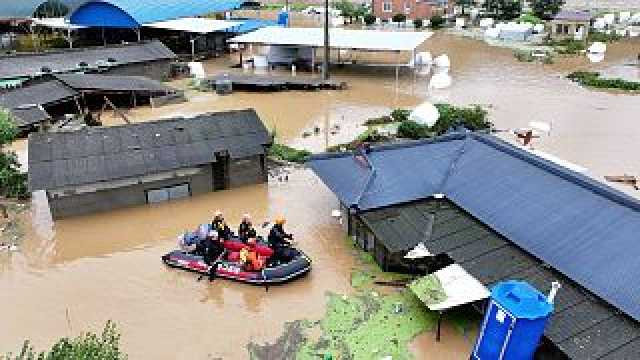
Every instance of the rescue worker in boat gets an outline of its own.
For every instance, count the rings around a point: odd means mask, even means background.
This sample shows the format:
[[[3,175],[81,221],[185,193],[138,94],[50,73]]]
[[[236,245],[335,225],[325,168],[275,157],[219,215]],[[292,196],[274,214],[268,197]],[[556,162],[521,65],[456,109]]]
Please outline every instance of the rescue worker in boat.
[[[268,236],[268,243],[270,247],[274,250],[273,260],[278,261],[286,261],[287,253],[287,247],[291,245],[289,240],[293,240],[293,235],[285,232],[284,227],[286,220],[284,217],[278,217],[275,221],[274,227],[273,225]]]
[[[217,231],[211,230],[203,242],[204,250],[204,254],[203,259],[206,264],[210,266],[209,273],[209,280],[212,281],[215,279],[216,274],[216,270],[218,262],[225,249],[224,246],[224,239],[219,238]]]
[[[246,271],[260,271],[264,266],[264,259],[259,255],[257,251],[256,246],[257,241],[255,237],[250,237],[252,238],[247,239],[247,245],[241,249],[240,254],[240,261]]]
[[[222,212],[219,210],[217,210],[212,221],[211,226],[213,230],[217,231],[218,237],[222,239],[229,240],[231,236],[231,230],[227,225],[224,219]]]
[[[243,243],[247,243],[248,239],[257,237],[257,233],[252,224],[251,219],[249,214],[244,214],[241,222],[238,229],[238,236]]]

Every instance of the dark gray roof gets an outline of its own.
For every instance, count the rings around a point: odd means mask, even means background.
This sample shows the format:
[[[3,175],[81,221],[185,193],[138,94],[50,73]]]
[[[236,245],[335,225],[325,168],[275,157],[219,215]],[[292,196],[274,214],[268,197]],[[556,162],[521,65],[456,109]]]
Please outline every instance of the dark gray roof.
[[[148,92],[170,92],[175,90],[158,81],[141,76],[123,76],[111,75],[89,74],[81,74],[74,73],[70,74],[56,74],[55,78],[73,89],[80,91],[90,91],[94,90],[105,91],[125,91]]]
[[[564,10],[556,14],[553,20],[560,20],[580,22],[589,22],[593,16],[589,12]]]
[[[70,99],[79,94],[69,87],[58,81],[46,81],[48,82],[39,83],[19,88],[14,89],[4,92],[0,92],[0,106],[10,109],[16,108],[30,104],[44,105],[53,104]]]
[[[363,210],[377,208],[430,197],[440,193],[527,252],[543,261],[635,319],[640,321],[640,263],[637,259],[640,255],[640,202],[595,180],[543,159],[489,135],[473,134],[455,134],[429,141],[374,149],[368,154],[369,168],[349,154],[314,156],[309,164],[322,180],[336,193],[343,205],[359,207]]]
[[[58,103],[70,100],[79,93],[58,81],[49,81],[47,82],[34,84],[21,88],[14,89],[4,92],[0,92],[0,106],[8,109],[12,114],[18,127],[23,127],[35,124],[50,118],[48,114],[41,107]]]
[[[28,150],[29,188],[33,191],[43,189],[49,190],[69,186],[95,183],[151,174],[215,162],[215,152],[228,150],[232,158],[261,154],[264,150],[263,145],[270,144],[270,135],[254,110],[244,110],[205,114],[190,118],[178,118],[110,127],[86,128],[80,131],[49,133],[33,133],[29,135]]]
[[[0,57],[0,79],[5,78],[31,77],[40,76],[43,67],[48,67],[54,72],[66,72],[77,71],[79,62],[86,62],[90,67],[96,69],[99,65],[104,66],[109,57],[116,60],[115,66],[133,63],[146,62],[165,59],[173,59],[177,56],[162,43],[158,41],[140,43],[118,46],[102,47],[67,50],[34,54],[17,55]]]
[[[449,201],[443,200],[438,204],[431,199],[361,213],[362,219],[376,236],[376,240],[385,244],[399,244],[406,249],[413,247],[423,240],[430,251],[437,254],[446,253],[476,278],[489,287],[501,281],[513,279],[525,280],[542,291],[549,288],[552,281],[559,280],[563,285],[555,300],[553,315],[545,330],[545,336],[572,359],[640,359],[640,324],[626,315],[619,313],[616,308],[606,303],[575,282],[565,277],[515,245]],[[425,238],[426,227],[430,220],[434,222],[430,239]]]
[[[18,128],[23,128],[40,123],[47,120],[51,118],[49,114],[41,107],[36,105],[23,106],[25,107],[11,109],[10,112],[15,123]]]

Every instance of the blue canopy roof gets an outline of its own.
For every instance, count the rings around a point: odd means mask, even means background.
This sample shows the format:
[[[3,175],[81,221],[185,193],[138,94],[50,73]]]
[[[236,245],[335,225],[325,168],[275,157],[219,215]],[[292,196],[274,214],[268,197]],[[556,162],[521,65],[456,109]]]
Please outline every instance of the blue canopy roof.
[[[453,134],[433,140],[375,148],[367,155],[371,167],[365,167],[350,154],[319,155],[310,159],[310,166],[323,181],[337,196],[344,205],[368,210],[430,197],[440,193],[511,241],[635,319],[640,321],[640,260],[640,205],[639,201],[595,180],[538,157],[525,150],[515,147],[492,136],[476,134]]]
[[[69,18],[72,24],[94,27],[135,28],[145,24],[184,17],[199,16],[214,12],[221,12],[239,8],[243,1],[239,0],[113,0],[89,0],[75,8]]]

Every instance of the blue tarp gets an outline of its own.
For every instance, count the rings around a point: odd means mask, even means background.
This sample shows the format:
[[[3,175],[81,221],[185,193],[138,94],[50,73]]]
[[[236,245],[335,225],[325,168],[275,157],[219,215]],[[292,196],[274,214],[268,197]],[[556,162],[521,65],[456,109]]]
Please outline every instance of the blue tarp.
[[[72,24],[94,27],[135,28],[145,24],[184,17],[199,16],[210,13],[227,11],[239,8],[243,1],[239,0],[210,0],[204,1],[180,0],[89,0],[75,9],[69,17]]]
[[[229,30],[231,32],[241,34],[250,32],[258,29],[263,27],[272,26],[278,26],[277,22],[272,20],[261,19],[241,18],[233,18],[229,21],[235,21],[240,22],[243,24],[234,27]]]
[[[375,173],[372,181],[368,185],[363,179],[368,174],[351,155],[320,155],[311,158],[309,165],[346,206],[357,206],[362,211],[430,197],[441,192],[450,200],[517,245],[635,319],[640,320],[640,256],[640,202],[602,183],[545,160],[488,135],[470,134],[454,134],[432,141],[375,149],[367,155]]]

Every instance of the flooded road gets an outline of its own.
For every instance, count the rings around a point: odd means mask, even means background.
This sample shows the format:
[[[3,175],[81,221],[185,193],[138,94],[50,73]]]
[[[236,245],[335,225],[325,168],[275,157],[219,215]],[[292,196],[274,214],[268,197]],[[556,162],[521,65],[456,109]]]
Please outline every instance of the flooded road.
[[[281,333],[285,322],[305,318],[320,318],[325,310],[325,292],[348,293],[352,290],[349,277],[354,260],[345,245],[340,227],[329,213],[338,206],[331,193],[306,169],[293,170],[287,183],[271,179],[269,184],[216,193],[154,206],[145,206],[62,220],[52,224],[43,194],[34,196],[20,253],[0,253],[0,308],[4,309],[0,329],[0,353],[18,349],[25,337],[33,340],[37,349],[44,348],[61,336],[78,334],[82,330],[100,331],[106,320],[114,319],[122,330],[123,346],[132,359],[204,359],[208,358],[247,359],[247,343],[272,341]],[[396,107],[413,107],[424,101],[446,101],[458,104],[485,104],[496,127],[504,129],[526,126],[529,121],[553,122],[552,134],[539,139],[535,147],[587,167],[593,176],[627,173],[640,175],[636,153],[640,138],[637,124],[640,112],[640,96],[608,93],[585,89],[563,78],[573,69],[592,69],[638,79],[638,69],[630,65],[640,51],[640,41],[611,44],[604,62],[592,65],[584,58],[558,59],[554,65],[518,63],[510,50],[489,47],[475,40],[436,34],[424,47],[435,55],[446,53],[451,57],[453,85],[447,90],[427,91],[428,79],[404,73],[396,85],[393,69],[336,69],[334,78],[349,82],[349,90],[337,91],[258,93],[237,92],[227,96],[188,90],[189,102],[154,109],[142,108],[129,111],[132,121],[144,121],[160,117],[187,116],[203,112],[253,107],[281,142],[317,151],[353,139],[363,128],[359,125],[368,117],[384,115]],[[284,214],[301,247],[314,261],[314,270],[304,279],[268,290],[225,281],[197,282],[197,276],[163,267],[159,256],[174,247],[176,234],[209,219],[217,208],[224,210],[230,223],[236,225],[242,213],[251,212],[256,223]],[[434,344],[430,333],[418,337],[411,347],[418,359],[466,359],[472,342],[446,327],[442,343]],[[216,60],[206,64],[209,74],[227,70],[237,58]],[[25,143],[20,141],[13,146],[24,157]],[[105,118],[105,124],[121,123],[116,118]],[[323,131],[336,126],[340,129],[333,134]],[[315,127],[322,129],[318,135],[312,134]],[[185,80],[174,85],[187,86]]]

